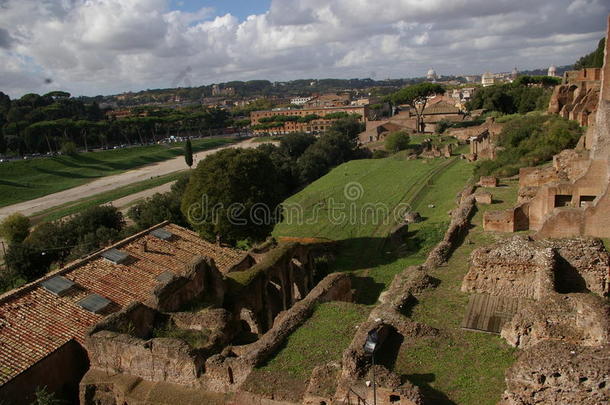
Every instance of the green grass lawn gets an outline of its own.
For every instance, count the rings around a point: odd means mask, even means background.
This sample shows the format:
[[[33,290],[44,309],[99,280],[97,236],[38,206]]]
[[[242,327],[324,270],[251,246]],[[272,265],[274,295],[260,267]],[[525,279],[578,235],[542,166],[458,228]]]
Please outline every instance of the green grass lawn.
[[[451,165],[466,167],[464,162],[440,159],[407,160],[400,154],[388,158],[351,161],[334,169],[327,175],[316,181],[300,192],[286,200],[285,204],[291,207],[285,214],[285,219],[274,229],[273,236],[317,237],[335,240],[344,240],[358,238],[386,237],[389,230],[397,224],[399,210],[395,210],[402,202],[417,207],[421,196],[430,191],[436,176]],[[375,204],[380,204],[381,208],[375,216],[370,208]],[[451,196],[449,206],[453,203],[453,194]],[[458,188],[464,185],[462,180]],[[297,216],[296,212],[303,213]]]
[[[244,387],[246,391],[270,394],[277,400],[296,400],[302,398],[312,371],[318,365],[340,360],[342,353],[348,346],[358,325],[366,319],[370,309],[362,305],[342,302],[331,302],[318,305],[311,318],[304,323],[300,328],[290,335],[282,349],[266,364],[254,370],[247,379]]]
[[[487,190],[492,192],[495,203],[490,206],[479,206],[473,220],[473,227],[469,232],[465,242],[454,252],[447,265],[433,270],[429,273],[440,281],[438,288],[426,290],[419,298],[419,302],[412,308],[412,319],[428,324],[441,330],[441,336],[437,338],[421,339],[414,344],[402,346],[395,363],[394,371],[406,376],[414,383],[421,386],[436,404],[496,404],[505,388],[504,381],[504,372],[514,361],[514,351],[500,336],[462,330],[460,324],[470,295],[460,292],[461,282],[468,269],[470,253],[475,249],[493,242],[497,238],[506,236],[482,232],[482,218],[485,211],[511,207],[515,203],[517,191],[517,181],[504,182],[502,187]]]
[[[149,164],[167,160],[183,154],[184,144],[172,144],[170,145],[156,145],[95,152],[83,153],[73,156],[64,156],[7,162],[0,164],[0,207],[22,202],[67,189],[83,184],[98,178],[119,173]],[[236,142],[236,138],[193,139],[193,148],[194,152],[210,149]]]
[[[313,367],[339,358],[353,337],[357,324],[365,319],[380,294],[389,284],[394,276],[410,265],[422,263],[428,251],[443,235],[449,220],[448,211],[455,207],[455,197],[471,176],[472,166],[463,160],[455,159],[406,160],[399,155],[383,159],[353,161],[340,166],[287,201],[302,205],[305,219],[318,210],[318,220],[303,224],[284,222],[277,225],[274,236],[321,237],[341,241],[335,262],[331,266],[331,271],[350,272],[356,292],[356,304],[342,304],[325,311],[318,310],[310,320],[290,336],[284,347],[264,366],[256,370],[249,379],[248,390],[281,398],[296,398],[303,393]],[[362,209],[366,203],[383,203],[392,209],[401,203],[407,203],[427,220],[412,226],[409,239],[422,241],[406,251],[387,246],[386,237],[396,222],[393,218],[385,223],[361,222],[338,224],[328,219],[328,212],[331,199],[348,207],[353,203],[356,210]],[[362,187],[361,198],[353,200],[344,194],[345,185],[357,181]],[[325,348],[334,344],[332,351],[316,351],[310,356],[309,346],[321,345]],[[363,314],[357,319],[353,317],[355,308]],[[337,328],[344,328],[342,333],[338,333]]]

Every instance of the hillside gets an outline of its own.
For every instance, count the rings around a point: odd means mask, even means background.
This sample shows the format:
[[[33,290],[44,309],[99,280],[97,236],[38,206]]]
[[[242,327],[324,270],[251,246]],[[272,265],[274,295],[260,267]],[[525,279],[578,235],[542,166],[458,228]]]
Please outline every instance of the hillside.
[[[456,195],[470,178],[473,166],[460,159],[407,160],[399,154],[385,159],[352,161],[341,165],[285,202],[303,207],[304,218],[312,218],[317,211],[317,220],[306,223],[289,223],[288,218],[276,226],[275,237],[319,237],[341,241],[335,261],[329,271],[344,271],[352,273],[352,282],[356,292],[356,302],[342,305],[326,304],[320,306],[313,317],[289,338],[285,347],[265,365],[258,369],[249,377],[246,387],[249,391],[275,395],[274,398],[288,398],[302,395],[309,376],[314,367],[329,360],[338,359],[351,340],[351,332],[358,323],[365,319],[382,291],[387,288],[394,276],[410,265],[422,263],[429,249],[442,237],[448,222],[447,212],[454,207]],[[391,211],[401,204],[407,204],[422,215],[424,222],[410,225],[407,245],[395,249],[386,243],[388,235],[397,222],[394,218],[378,223],[338,222],[329,220],[330,204],[345,204],[346,209],[362,212],[369,203],[381,203]],[[308,343],[308,353],[302,353],[303,341]]]

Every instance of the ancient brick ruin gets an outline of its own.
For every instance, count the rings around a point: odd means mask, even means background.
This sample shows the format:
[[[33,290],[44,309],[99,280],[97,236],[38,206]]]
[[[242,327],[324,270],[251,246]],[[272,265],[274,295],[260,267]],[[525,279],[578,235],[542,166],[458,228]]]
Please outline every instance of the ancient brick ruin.
[[[587,131],[574,150],[565,151],[555,156],[552,166],[541,168],[524,168],[520,173],[519,209],[528,220],[511,223],[510,214],[506,218],[509,222],[502,231],[535,230],[538,238],[553,237],[566,237],[582,235],[601,237],[610,237],[610,91],[610,43],[606,41],[605,56],[603,68],[597,70],[589,69],[579,72],[567,74],[563,85],[556,88],[549,110],[571,119],[576,119],[583,125],[588,125]],[[489,221],[496,220],[490,216]]]
[[[243,272],[251,273],[247,288],[237,290],[225,281],[226,295],[216,304],[197,311],[183,311],[193,299],[210,302],[203,287],[197,296],[189,296],[178,305],[171,305],[158,296],[153,307],[140,303],[135,303],[112,315],[96,325],[88,334],[85,344],[92,366],[81,382],[80,400],[82,404],[121,403],[127,396],[132,401],[146,401],[133,386],[124,386],[124,380],[135,381],[136,385],[176,384],[203,394],[236,392],[254,368],[275,353],[286,337],[308,319],[317,303],[329,301],[351,301],[351,283],[348,275],[332,274],[313,286],[313,252],[321,247],[289,243],[252,253],[259,262]],[[193,280],[211,279],[205,270],[214,265],[203,259],[195,259],[191,267]],[[177,301],[171,293],[173,280],[169,280],[155,291],[173,303]],[[252,343],[243,343],[248,338]]]
[[[599,359],[610,358],[610,306],[608,302],[610,279],[610,254],[600,240],[586,238],[533,240],[526,236],[515,236],[490,246],[475,250],[471,256],[471,264],[462,284],[462,291],[490,297],[504,306],[500,311],[514,310],[500,325],[499,334],[511,345],[523,350],[516,363],[511,366],[506,374],[507,389],[500,404],[504,405],[562,403],[597,404],[603,398],[608,398],[608,372]]]

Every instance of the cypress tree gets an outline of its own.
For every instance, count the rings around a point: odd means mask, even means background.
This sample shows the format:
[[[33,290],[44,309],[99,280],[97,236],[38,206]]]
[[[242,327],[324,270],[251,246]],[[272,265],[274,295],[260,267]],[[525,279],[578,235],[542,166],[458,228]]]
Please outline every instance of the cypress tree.
[[[185,149],[185,161],[187,165],[191,168],[193,164],[193,155],[192,146],[190,138],[188,138],[186,142]]]

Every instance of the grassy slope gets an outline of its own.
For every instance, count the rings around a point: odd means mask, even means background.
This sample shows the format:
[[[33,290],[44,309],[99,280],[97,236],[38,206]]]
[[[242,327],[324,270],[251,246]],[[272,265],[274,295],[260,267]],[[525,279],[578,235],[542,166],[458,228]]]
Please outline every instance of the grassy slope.
[[[268,364],[254,372],[249,378],[247,388],[252,391],[269,394],[271,389],[276,398],[297,398],[304,390],[309,376],[314,367],[334,359],[338,359],[351,340],[357,323],[353,312],[365,311],[359,319],[364,319],[382,291],[400,271],[409,265],[420,263],[425,259],[426,249],[412,251],[405,255],[399,255],[391,249],[385,249],[384,240],[394,223],[390,221],[386,224],[360,224],[332,225],[325,215],[320,215],[318,221],[312,224],[279,224],[274,232],[275,236],[311,236],[324,237],[342,241],[337,260],[333,266],[332,271],[348,271],[352,273],[357,299],[356,304],[341,304],[340,311],[320,311],[291,336],[285,346]],[[399,203],[407,201],[427,219],[424,223],[413,226],[413,236],[421,228],[445,225],[448,220],[447,211],[454,207],[456,193],[462,188],[470,176],[471,166],[463,161],[450,162],[442,159],[408,161],[395,156],[386,159],[355,161],[340,166],[293,197],[288,201],[302,203],[306,213],[312,213],[315,203],[333,198],[338,202],[350,203],[345,198],[343,191],[346,184],[351,181],[361,182],[364,192],[362,198],[356,201],[356,208],[367,202],[383,202],[392,208]],[[302,348],[312,345],[324,348],[324,356],[308,356]],[[450,165],[439,174],[439,169],[446,164]],[[338,334],[337,329],[344,327],[344,332]],[[428,208],[431,203],[435,208]]]
[[[503,185],[511,185],[490,190],[494,196],[494,205],[480,207],[473,219],[473,227],[470,231],[465,243],[458,248],[449,261],[447,265],[433,270],[430,274],[441,281],[437,288],[426,291],[412,310],[412,317],[416,320],[440,329],[442,334],[439,338],[419,340],[415,345],[402,345],[395,365],[395,371],[408,376],[411,381],[421,386],[439,404],[496,404],[504,388],[504,371],[514,360],[514,351],[499,336],[462,330],[460,326],[469,295],[460,291],[461,282],[468,269],[470,253],[476,248],[494,241],[494,235],[482,233],[482,218],[485,211],[511,207],[515,202],[517,185],[515,180]]]
[[[65,156],[8,162],[0,164],[0,207],[26,201],[80,185],[101,177],[116,174],[145,165],[170,159],[183,154],[183,145],[179,144],[157,145],[96,152],[83,153],[75,156]],[[196,152],[220,146],[237,141],[232,138],[215,138],[193,140],[193,149]]]

